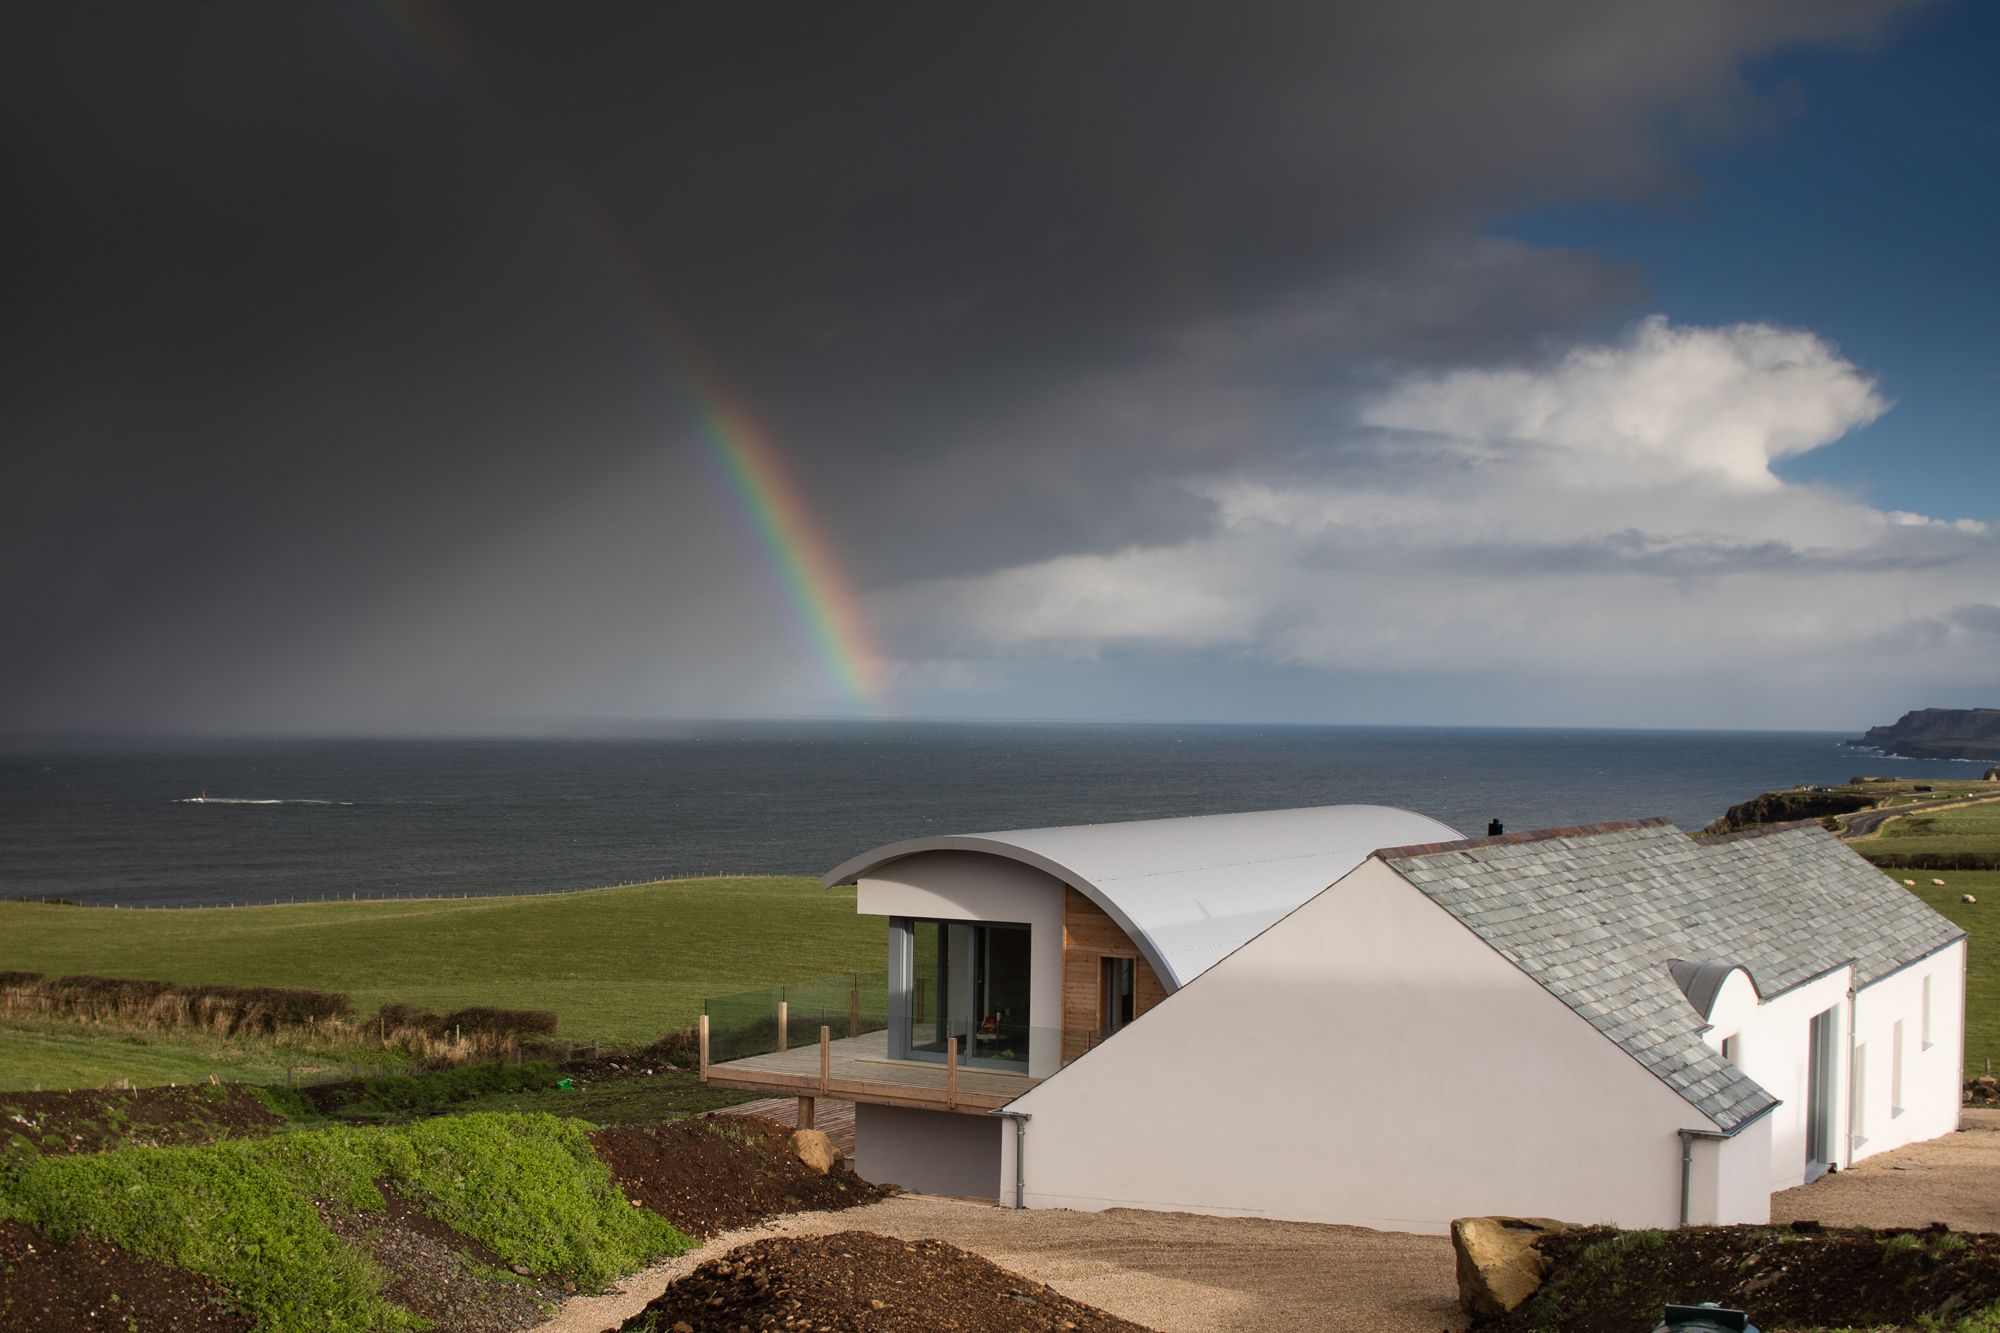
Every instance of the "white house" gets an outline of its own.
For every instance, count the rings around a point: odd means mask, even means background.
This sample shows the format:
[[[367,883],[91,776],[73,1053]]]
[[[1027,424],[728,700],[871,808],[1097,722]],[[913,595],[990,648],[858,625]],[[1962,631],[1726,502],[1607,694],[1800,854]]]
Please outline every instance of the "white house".
[[[1381,807],[1348,806],[917,839],[872,850],[832,871],[828,884],[857,883],[859,911],[888,919],[887,1019],[793,1042],[784,1030],[759,1053],[706,1067],[710,1081],[749,1089],[856,1101],[857,1169],[875,1179],[1032,1207],[1146,1207],[1442,1232],[1456,1215],[1505,1213],[1644,1226],[1766,1220],[1770,1192],[1957,1126],[1964,1011],[1964,934],[1821,830],[1799,825],[1696,842],[1661,819],[1465,840],[1428,817]]]

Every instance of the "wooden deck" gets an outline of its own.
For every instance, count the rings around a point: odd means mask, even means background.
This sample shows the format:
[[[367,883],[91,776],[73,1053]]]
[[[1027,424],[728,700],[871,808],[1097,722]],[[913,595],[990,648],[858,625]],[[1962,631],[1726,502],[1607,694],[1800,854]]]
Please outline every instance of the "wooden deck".
[[[817,1042],[778,1052],[707,1066],[706,1081],[714,1085],[763,1093],[768,1096],[810,1096],[920,1109],[982,1114],[1005,1105],[1034,1087],[1040,1080],[1019,1074],[957,1068],[954,1074],[946,1065],[889,1059],[886,1031],[831,1041],[824,1052]]]

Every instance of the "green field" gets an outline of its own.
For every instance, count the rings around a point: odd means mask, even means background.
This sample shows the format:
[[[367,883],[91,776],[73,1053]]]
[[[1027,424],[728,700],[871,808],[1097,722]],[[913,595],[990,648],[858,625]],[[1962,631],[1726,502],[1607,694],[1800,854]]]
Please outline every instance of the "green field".
[[[1901,816],[1885,821],[1874,836],[1852,840],[1854,848],[1870,852],[1931,853],[1988,852],[2000,850],[2000,800],[1989,800],[1977,804]]]
[[[431,901],[345,902],[168,911],[132,911],[0,902],[0,968],[59,974],[86,973],[193,983],[311,987],[346,992],[363,1015],[389,1000],[421,1005],[443,1012],[473,1004],[555,1011],[562,1039],[645,1042],[695,1021],[705,995],[884,966],[886,945],[880,920],[856,915],[854,889],[827,890],[804,877],[697,878],[556,895]]]
[[[60,1090],[100,1087],[128,1078],[134,1086],[203,1083],[212,1075],[224,1081],[283,1084],[293,1077],[360,1077],[405,1063],[396,1053],[344,1047],[278,1045],[268,1040],[228,1039],[189,1034],[101,1028],[76,1022],[0,1019],[0,1090]]]
[[[1988,1059],[2000,1068],[2000,871],[1965,872],[1891,871],[1891,878],[1916,880],[1916,892],[1925,902],[1968,931],[1966,1031],[1966,1067],[1968,1074],[1983,1073]],[[1973,905],[1962,904],[1960,896],[1969,893],[1979,900]],[[1945,887],[1933,886],[1932,878],[1944,879]]]

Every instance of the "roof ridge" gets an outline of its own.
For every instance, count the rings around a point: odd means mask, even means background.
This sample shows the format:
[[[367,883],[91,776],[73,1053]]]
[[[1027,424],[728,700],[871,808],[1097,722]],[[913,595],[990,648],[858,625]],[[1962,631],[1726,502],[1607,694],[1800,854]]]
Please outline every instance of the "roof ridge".
[[[1724,833],[1709,835],[1689,835],[1702,845],[1709,846],[1804,829],[1813,829],[1823,832],[1828,832],[1816,817],[1797,820],[1752,826]]]
[[[1374,850],[1371,856],[1384,859],[1416,859],[1445,853],[1563,838],[1580,837],[1658,827],[1675,827],[1668,817],[1656,816],[1637,820],[1608,821],[1592,824],[1549,828],[1520,833],[1485,836],[1440,843],[1415,844]]]

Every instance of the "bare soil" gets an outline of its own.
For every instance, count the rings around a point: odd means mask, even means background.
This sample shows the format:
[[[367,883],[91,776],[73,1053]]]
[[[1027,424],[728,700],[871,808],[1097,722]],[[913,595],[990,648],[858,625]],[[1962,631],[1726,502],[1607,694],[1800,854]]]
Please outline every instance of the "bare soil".
[[[376,1182],[388,1206],[381,1212],[356,1213],[322,1208],[322,1215],[335,1233],[369,1253],[391,1278],[381,1293],[384,1298],[457,1333],[513,1333],[538,1326],[567,1293],[559,1286],[510,1272],[499,1257],[480,1242],[431,1217],[384,1182]]]
[[[0,1092],[0,1143],[11,1137],[43,1155],[96,1152],[123,1146],[189,1146],[234,1137],[260,1136],[285,1124],[252,1089],[235,1083],[198,1086],[67,1092]]]
[[[1520,1333],[1554,1327],[1569,1333],[1614,1333],[1650,1327],[1660,1319],[1664,1304],[1709,1301],[1746,1312],[1759,1327],[1769,1329],[1914,1327],[1923,1321],[1963,1316],[2000,1299],[2000,1235],[1968,1236],[1939,1227],[1926,1231],[1826,1231],[1806,1221],[1790,1227],[1703,1227],[1671,1232],[1620,1232],[1607,1227],[1549,1234],[1536,1244],[1553,1262],[1551,1276],[1537,1295],[1505,1319],[1481,1326],[1482,1333]]]
[[[786,1213],[846,1209],[880,1200],[883,1192],[841,1164],[824,1176],[803,1165],[789,1150],[790,1129],[761,1118],[715,1114],[657,1125],[605,1127],[590,1134],[591,1143],[629,1198],[657,1213],[688,1235],[708,1237]]]
[[[936,1240],[900,1240],[865,1232],[845,1231],[826,1236],[763,1240],[739,1248],[681,1278],[620,1328],[635,1333],[693,1333],[697,1330],[821,1330],[920,1333],[959,1329],[963,1333],[1023,1333],[1059,1330],[1081,1333],[1145,1333],[1142,1326],[1105,1314],[959,1248]]]
[[[141,1328],[169,1333],[249,1333],[253,1321],[232,1309],[222,1289],[200,1277],[84,1236],[62,1245],[42,1238],[18,1222],[0,1221],[0,1327],[11,1333],[72,1333],[76,1330]]]

